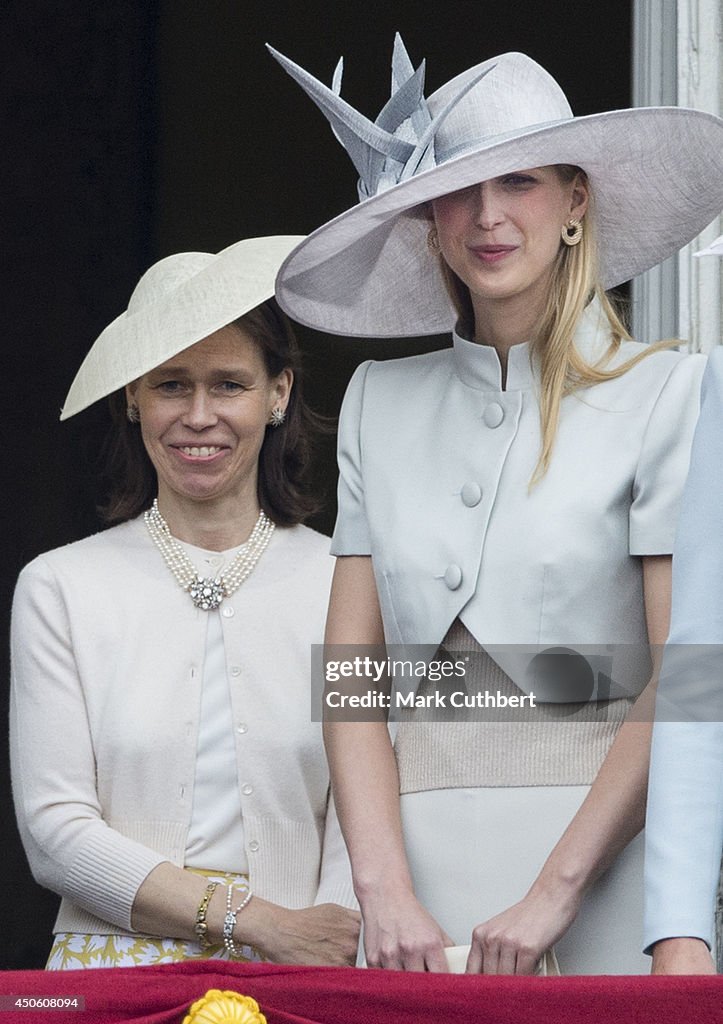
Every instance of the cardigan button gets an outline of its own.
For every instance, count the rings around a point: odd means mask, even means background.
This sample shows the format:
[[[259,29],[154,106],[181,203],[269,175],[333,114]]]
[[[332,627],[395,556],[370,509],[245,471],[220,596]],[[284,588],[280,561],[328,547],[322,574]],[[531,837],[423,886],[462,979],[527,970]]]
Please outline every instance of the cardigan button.
[[[232,676],[237,677],[243,672],[241,666],[233,665],[230,670]]]
[[[492,401],[485,409],[483,413],[483,419],[485,424],[489,427],[493,429],[497,427],[503,422],[505,414],[502,406],[498,403]]]
[[[242,735],[246,733],[248,731],[248,727],[247,723],[240,723],[237,728],[237,732]]]
[[[463,485],[461,492],[461,499],[465,506],[472,508],[480,503],[482,496],[482,490],[478,484],[474,482],[468,482]]]
[[[259,850],[260,844],[258,840],[253,839],[248,843],[248,848],[250,852],[256,852]]]
[[[455,564],[450,564],[447,568],[444,574],[444,581],[447,587],[451,590],[457,590],[461,584],[463,576],[461,568]]]
[[[243,795],[247,795],[248,796],[252,794],[254,790],[252,785],[247,783],[243,785],[242,790]]]
[[[230,618],[234,616],[234,608],[226,605],[222,609],[221,615],[226,618]]]

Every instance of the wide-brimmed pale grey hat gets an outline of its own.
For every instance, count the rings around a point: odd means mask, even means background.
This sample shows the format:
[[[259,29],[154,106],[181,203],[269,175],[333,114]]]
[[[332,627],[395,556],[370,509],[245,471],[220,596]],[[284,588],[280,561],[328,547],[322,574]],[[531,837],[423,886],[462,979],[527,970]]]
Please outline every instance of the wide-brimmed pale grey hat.
[[[575,164],[586,171],[594,194],[601,281],[609,289],[656,265],[694,238],[723,209],[723,120],[703,112],[678,108],[636,108],[575,118],[561,88],[543,68],[524,54],[508,53],[482,63],[451,80],[426,101],[423,96],[423,65],[415,72],[397,36],[392,69],[393,96],[373,124],[340,99],[341,64],[330,89],[274,50],[272,54],[322,109],[360,173],[360,203],[316,230],[285,260],[277,280],[277,299],[297,321],[326,331],[353,336],[411,336],[447,332],[457,318],[441,276],[438,259],[430,255],[425,241],[430,227],[422,203],[512,171],[554,164]]]
[[[157,262],[144,273],[132,294],[127,309],[102,331],[86,356],[68,392],[60,418],[64,420],[129,383],[243,315],[273,296],[275,275],[284,259],[304,236],[270,236],[240,240],[218,253],[192,252],[174,254]]]

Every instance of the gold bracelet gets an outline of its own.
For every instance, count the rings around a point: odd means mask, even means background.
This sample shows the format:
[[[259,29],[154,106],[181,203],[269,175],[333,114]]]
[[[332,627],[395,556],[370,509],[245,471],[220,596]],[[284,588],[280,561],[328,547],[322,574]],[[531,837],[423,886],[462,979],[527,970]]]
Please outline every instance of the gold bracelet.
[[[204,950],[210,948],[213,944],[208,937],[207,911],[212,896],[218,886],[218,882],[210,882],[206,887],[198,907],[195,920],[194,931],[197,937],[200,947]]]

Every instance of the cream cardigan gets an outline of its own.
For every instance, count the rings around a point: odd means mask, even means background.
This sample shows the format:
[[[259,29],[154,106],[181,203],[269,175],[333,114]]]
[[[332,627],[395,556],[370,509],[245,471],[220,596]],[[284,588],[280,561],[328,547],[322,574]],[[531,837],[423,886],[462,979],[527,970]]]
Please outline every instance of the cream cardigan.
[[[175,581],[149,538],[141,518],[35,558],[22,572],[16,589],[12,621],[11,760],[14,796],[20,831],[35,879],[63,897],[55,931],[110,932],[129,929],[134,895],[150,871],[165,860],[182,866],[191,812],[207,613],[196,609]],[[348,861],[333,807],[329,813],[329,783],[319,724],[310,717],[310,644],[321,641],[332,567],[326,538],[302,526],[277,530],[253,575],[221,607],[251,888],[260,896],[293,908],[326,901],[354,905]]]

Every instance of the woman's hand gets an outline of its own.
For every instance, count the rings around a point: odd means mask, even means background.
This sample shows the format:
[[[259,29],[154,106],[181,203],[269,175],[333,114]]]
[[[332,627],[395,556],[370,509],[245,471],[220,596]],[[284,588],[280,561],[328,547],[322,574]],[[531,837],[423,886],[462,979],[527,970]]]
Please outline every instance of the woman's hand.
[[[232,936],[237,944],[251,946],[273,962],[310,965],[327,965],[340,966],[355,963],[361,919],[357,911],[329,903],[296,910],[279,905],[255,895],[238,915]],[[194,928],[198,905],[205,891],[206,879],[197,874],[165,862],[152,871],[140,888],[136,897],[132,921],[133,929],[147,934],[161,936],[168,935],[193,941],[197,939]],[[225,886],[220,886],[212,896],[207,909],[208,938],[213,944],[221,941],[226,911],[224,893]]]
[[[453,941],[442,929],[411,892],[405,892],[391,897],[387,894],[366,900],[363,907],[364,917],[364,941],[367,967],[414,971],[447,972],[448,968],[443,947],[454,945]]]
[[[447,970],[443,947],[454,943],[415,898],[405,852],[400,818],[399,779],[389,732],[384,720],[357,722],[325,721],[324,733],[336,808],[351,860],[355,891],[362,907],[366,961],[369,967],[442,972]],[[345,556],[337,559],[327,623],[326,645],[364,645],[364,649],[384,650],[385,636],[371,557],[367,556]]]
[[[691,937],[681,937],[662,940],[656,943],[653,949],[651,973],[655,975],[707,975],[716,974],[716,968],[709,950],[705,942],[700,939]]]
[[[239,917],[236,932],[238,936],[243,917],[244,932],[248,932],[248,941],[272,962],[303,965],[345,966],[354,964],[356,960],[361,919],[359,912],[334,904],[328,903],[301,909],[290,909],[255,898]]]
[[[585,799],[545,863],[537,879],[522,901],[474,929],[466,971],[470,973],[511,974],[532,974],[538,960],[565,933],[577,914],[584,893],[611,864],[619,853],[643,827],[654,691],[650,683],[636,701],[635,712],[621,726]],[[654,651],[663,650],[669,624],[670,588],[670,556],[645,556],[642,561],[648,636]]]
[[[533,974],[541,957],[565,933],[577,914],[582,896],[564,890],[541,892],[533,887],[523,900],[473,929],[471,948],[466,967],[466,973],[505,974]]]

